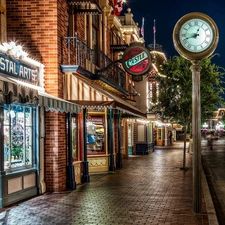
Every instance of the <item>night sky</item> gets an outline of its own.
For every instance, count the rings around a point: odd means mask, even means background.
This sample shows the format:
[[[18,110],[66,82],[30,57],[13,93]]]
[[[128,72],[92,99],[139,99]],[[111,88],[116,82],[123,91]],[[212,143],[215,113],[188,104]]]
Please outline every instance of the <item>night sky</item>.
[[[154,20],[155,18],[156,31],[155,35],[156,43],[162,45],[163,51],[168,59],[173,56],[178,54],[175,49],[173,43],[172,37],[173,29],[177,21],[184,15],[191,12],[201,12],[206,14],[212,18],[216,23],[218,27],[219,31],[219,42],[217,48],[214,53],[218,53],[220,56],[216,56],[214,61],[217,65],[225,68],[225,4],[224,0],[214,0],[210,1],[202,0],[190,0],[186,1],[176,0],[157,0],[153,1],[149,0],[127,0],[127,3],[123,5],[124,7],[123,12],[126,12],[126,8],[131,8],[131,13],[133,13],[133,18],[135,22],[138,22],[140,28],[142,24],[142,17],[146,18],[145,19],[144,26],[144,35],[146,46],[154,43],[154,36],[153,32]]]

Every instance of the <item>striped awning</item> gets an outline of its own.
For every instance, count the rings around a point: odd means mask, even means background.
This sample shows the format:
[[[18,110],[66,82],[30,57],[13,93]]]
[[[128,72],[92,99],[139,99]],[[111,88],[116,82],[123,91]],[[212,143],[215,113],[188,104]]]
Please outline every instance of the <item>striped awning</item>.
[[[81,77],[77,78],[75,78],[77,77],[73,75],[67,78],[65,76],[65,83],[67,86],[65,95],[69,101],[77,104],[84,108],[96,109],[105,108],[109,108],[118,109],[123,112],[127,113],[129,115],[137,117],[146,118],[146,113],[137,108],[136,106],[132,105],[124,99],[106,90],[105,90],[98,85],[91,81],[86,79],[82,79]],[[75,91],[78,95],[77,97],[75,93]],[[79,92],[78,94],[77,90],[78,88]],[[76,86],[78,85],[79,87]]]
[[[24,103],[29,102],[29,101],[38,97],[38,91],[28,87],[21,85],[20,85],[16,82],[12,80],[3,75],[0,75],[0,101],[7,104],[11,104],[13,102],[17,101],[21,103]]]
[[[68,113],[69,112],[78,114],[80,111],[80,107],[78,104],[72,103],[63,99],[59,98],[56,97],[45,92],[38,92],[38,105],[44,107],[46,111],[55,111],[64,112]]]
[[[45,107],[45,110],[48,111],[66,112],[76,113],[76,114],[80,113],[80,107],[79,105],[54,96],[49,94],[42,90],[41,89],[40,87],[26,83],[8,76],[2,75],[0,73],[0,101],[6,104],[10,104],[16,101],[22,103],[29,103],[37,105],[41,107]]]
[[[67,1],[69,5],[73,5],[74,7],[74,14],[102,14],[102,11],[99,5],[99,0],[69,0]]]

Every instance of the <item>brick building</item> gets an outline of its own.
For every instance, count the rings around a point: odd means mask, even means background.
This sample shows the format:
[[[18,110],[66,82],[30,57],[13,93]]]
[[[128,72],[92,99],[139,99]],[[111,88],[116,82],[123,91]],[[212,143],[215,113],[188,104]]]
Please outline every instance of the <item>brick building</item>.
[[[143,45],[144,41],[140,34],[140,30],[137,23],[135,23],[130,8],[123,16],[115,15],[115,2],[107,0],[96,0],[86,1],[68,0],[48,1],[44,0],[32,1],[9,0],[1,2],[1,36],[0,89],[2,94],[0,109],[0,113],[4,119],[1,121],[3,129],[1,134],[4,139],[0,144],[1,160],[1,208],[25,198],[49,191],[58,192],[67,189],[75,189],[77,184],[90,181],[89,173],[111,171],[122,167],[122,159],[130,154],[135,154],[137,138],[136,118],[146,118],[146,111],[142,111],[135,106],[137,93],[135,89],[136,82],[133,76],[124,71],[121,60],[124,50],[134,42]],[[147,127],[138,127],[139,132]],[[20,68],[27,68],[22,73]]]

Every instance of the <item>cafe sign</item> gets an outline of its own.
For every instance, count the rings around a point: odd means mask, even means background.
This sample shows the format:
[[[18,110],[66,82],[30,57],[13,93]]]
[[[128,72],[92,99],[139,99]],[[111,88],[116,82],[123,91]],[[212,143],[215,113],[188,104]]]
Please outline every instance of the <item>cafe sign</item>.
[[[124,68],[126,72],[134,76],[138,76],[146,74],[150,70],[151,66],[151,58],[150,53],[148,49],[142,46],[137,46],[139,45],[135,46],[132,46],[126,49],[123,55],[122,62]]]

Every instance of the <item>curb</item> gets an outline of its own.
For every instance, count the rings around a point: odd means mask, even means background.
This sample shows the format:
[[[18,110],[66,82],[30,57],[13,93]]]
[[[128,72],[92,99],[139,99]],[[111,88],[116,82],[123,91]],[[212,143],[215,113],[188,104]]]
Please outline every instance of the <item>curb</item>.
[[[202,187],[204,195],[204,197],[206,205],[206,209],[208,217],[209,225],[219,225],[215,209],[211,195],[206,178],[205,174],[203,170],[203,167],[202,170]]]

